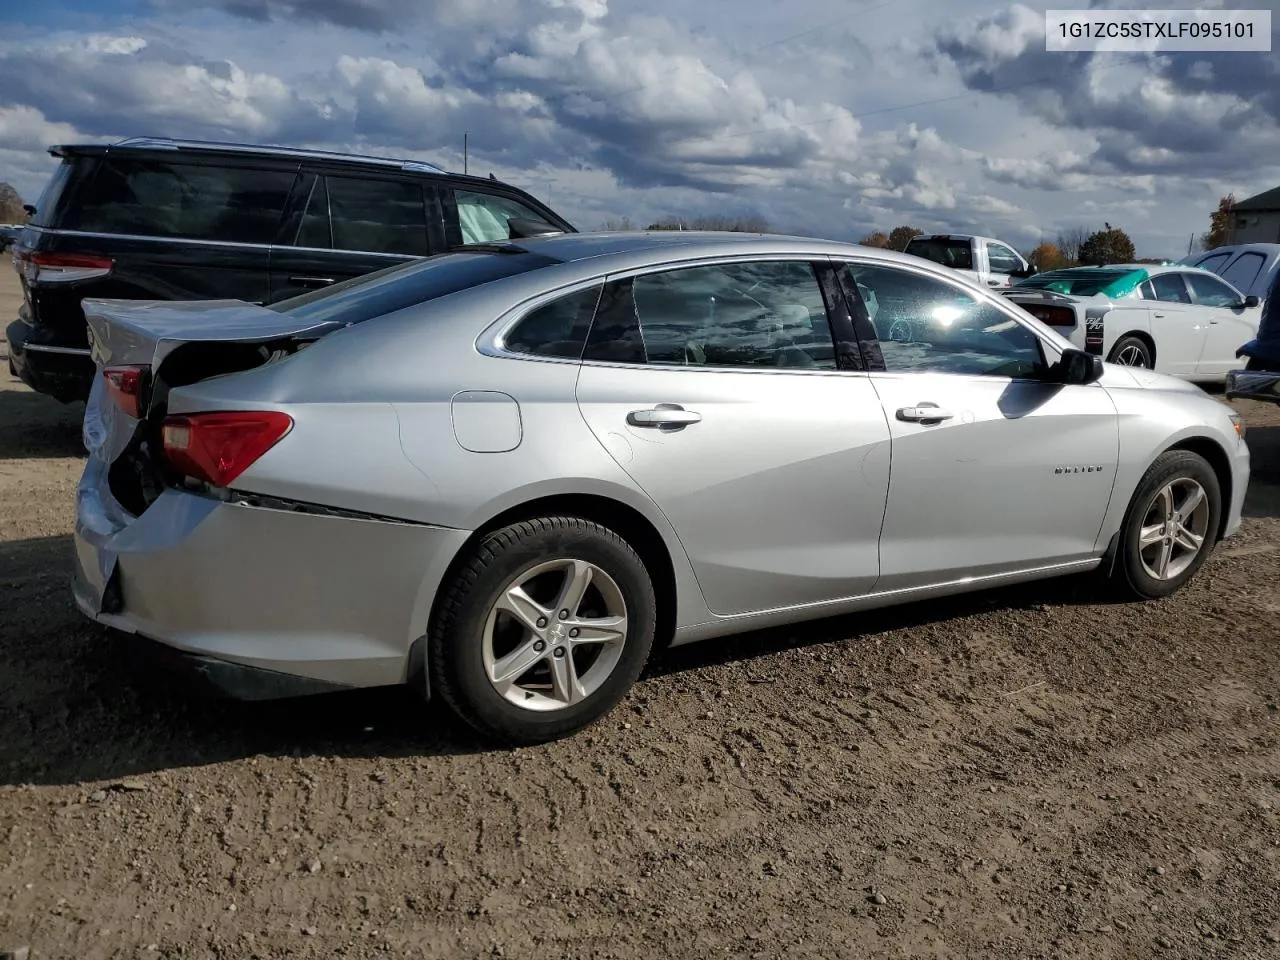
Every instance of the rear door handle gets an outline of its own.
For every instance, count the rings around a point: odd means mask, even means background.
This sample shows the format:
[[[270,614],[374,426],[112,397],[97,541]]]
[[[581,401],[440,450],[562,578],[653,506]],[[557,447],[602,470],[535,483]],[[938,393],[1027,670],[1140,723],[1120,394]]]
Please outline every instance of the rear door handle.
[[[897,419],[908,422],[932,423],[952,419],[954,415],[949,411],[943,409],[932,403],[925,402],[914,406],[899,408],[896,412]]]
[[[649,409],[634,410],[628,413],[627,421],[631,426],[657,428],[680,428],[700,422],[702,418],[701,414],[693,411],[686,410],[678,404],[660,403]]]
[[[1153,316],[1156,319],[1163,319],[1166,315],[1162,313],[1154,313]]]
[[[335,283],[335,278],[327,277],[301,276],[294,276],[289,278],[290,282],[301,286],[314,287],[326,286]]]
[[[990,279],[986,282],[989,286],[998,287],[1002,286],[1003,282],[998,280]]]

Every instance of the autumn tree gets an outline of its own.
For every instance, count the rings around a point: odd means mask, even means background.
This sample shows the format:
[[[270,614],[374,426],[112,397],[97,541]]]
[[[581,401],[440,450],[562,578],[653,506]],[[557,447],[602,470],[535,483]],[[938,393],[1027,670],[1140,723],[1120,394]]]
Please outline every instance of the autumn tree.
[[[860,240],[859,243],[864,246],[879,248],[888,248],[890,241],[890,237],[880,231],[874,231]]]
[[[1134,260],[1136,253],[1132,241],[1124,231],[1107,223],[1103,229],[1092,234],[1080,245],[1078,260],[1083,264],[1094,265],[1102,265],[1110,263],[1128,263]]]
[[[1232,229],[1235,201],[1233,192],[1220,199],[1216,210],[1210,216],[1210,230],[1200,237],[1201,246],[1206,250],[1212,249],[1229,243],[1232,235]]]
[[[23,202],[16,189],[6,182],[0,182],[0,223],[6,223],[21,224],[27,221],[28,216],[23,206]]]
[[[1056,243],[1066,267],[1080,262],[1080,249],[1089,236],[1089,231],[1082,227],[1072,227],[1059,232]]]
[[[1060,248],[1054,243],[1045,241],[1041,243],[1032,250],[1027,258],[1039,271],[1045,271],[1059,269],[1066,265],[1066,258]]]
[[[600,225],[599,229],[604,232],[625,232],[636,231],[636,227],[629,217],[624,216],[622,217],[605,219]]]
[[[897,251],[903,251],[911,239],[922,234],[923,231],[916,227],[903,225],[893,228],[887,237],[887,248]]]

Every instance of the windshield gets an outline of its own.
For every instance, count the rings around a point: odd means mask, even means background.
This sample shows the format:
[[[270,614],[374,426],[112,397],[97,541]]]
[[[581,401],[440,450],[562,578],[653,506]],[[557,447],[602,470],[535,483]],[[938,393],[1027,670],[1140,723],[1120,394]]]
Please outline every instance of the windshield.
[[[1120,297],[1132,292],[1147,276],[1146,271],[1127,269],[1074,268],[1046,272],[1015,282],[1014,287],[1044,289],[1063,294],[1080,296],[1106,295]]]
[[[395,265],[269,305],[271,309],[314,323],[333,322],[350,325],[479,285],[558,263],[554,258],[509,247],[517,252],[482,251],[448,254]]]
[[[971,240],[938,237],[912,238],[906,247],[904,252],[956,269],[973,269]]]

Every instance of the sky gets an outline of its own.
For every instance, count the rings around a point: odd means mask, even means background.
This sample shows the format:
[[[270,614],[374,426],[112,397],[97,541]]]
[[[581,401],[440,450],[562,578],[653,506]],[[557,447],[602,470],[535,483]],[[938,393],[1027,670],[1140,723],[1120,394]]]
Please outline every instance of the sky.
[[[1228,191],[1239,199],[1280,185],[1280,41],[1271,53],[1046,53],[1043,11],[1067,2],[998,4],[985,0],[327,0],[44,0],[39,4],[0,3],[0,175],[33,202],[52,171],[47,145],[158,135],[310,146],[427,160],[460,172],[467,133],[469,171],[520,184],[584,230],[626,217],[639,226],[667,216],[760,215],[778,232],[851,240],[899,225],[997,236],[1025,250],[1072,227],[1120,226],[1134,238],[1140,256],[1180,258]],[[1233,0],[1229,7],[1272,9],[1273,29],[1280,30],[1280,0]],[[1221,0],[1159,0],[1159,9],[1222,6]],[[1139,8],[1138,0],[1077,0],[1076,6]]]

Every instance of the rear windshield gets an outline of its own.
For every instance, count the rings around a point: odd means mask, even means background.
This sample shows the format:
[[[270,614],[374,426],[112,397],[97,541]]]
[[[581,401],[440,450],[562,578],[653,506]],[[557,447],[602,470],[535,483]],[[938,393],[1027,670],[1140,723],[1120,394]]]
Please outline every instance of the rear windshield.
[[[90,180],[78,191],[73,208],[69,209],[60,227],[91,232],[259,244],[273,243],[295,174],[290,170],[183,163],[174,160],[111,156],[99,160]]]
[[[65,158],[55,170],[36,203],[35,212],[30,218],[29,223],[34,226],[51,226],[59,199],[71,179],[73,168],[73,161]]]
[[[904,252],[956,269],[972,269],[972,248],[970,239],[954,239],[931,237],[929,238],[913,238],[907,245]]]
[[[313,323],[332,322],[347,325],[358,323],[443,296],[562,262],[544,255],[527,252],[468,252],[438,256],[396,265],[269,305],[271,309]]]
[[[1013,286],[1043,289],[1069,295],[1090,296],[1105,292],[1116,293],[1123,287],[1127,293],[1145,278],[1145,272],[1141,271],[1086,268],[1082,270],[1071,269],[1045,272],[1016,282]]]

